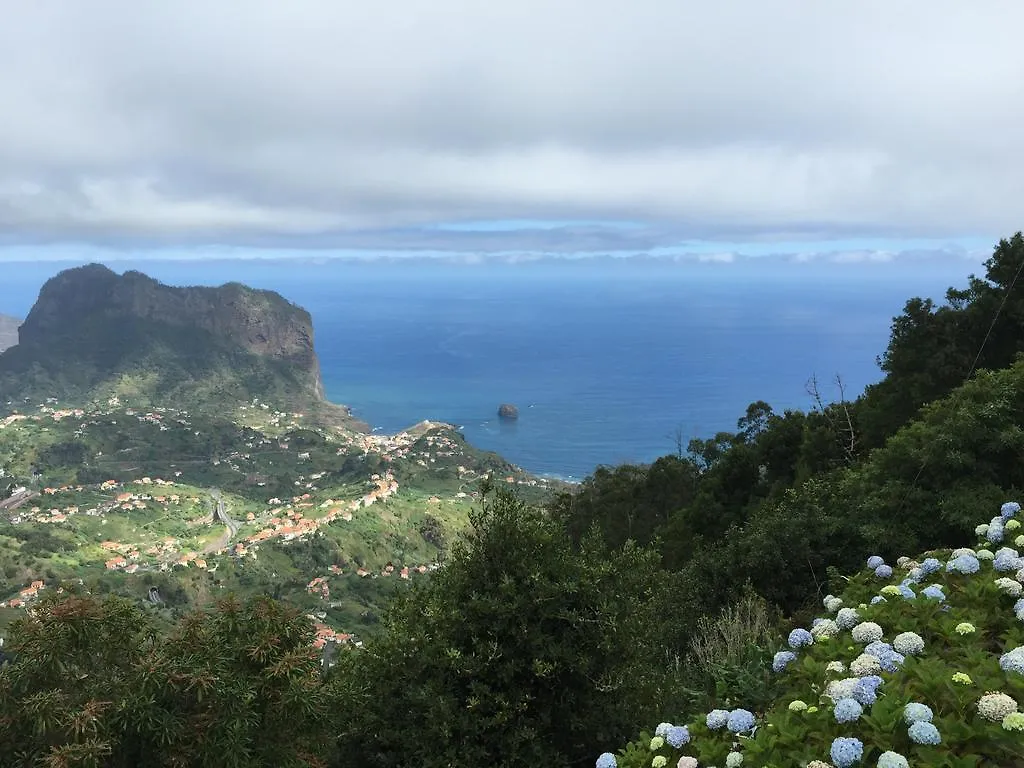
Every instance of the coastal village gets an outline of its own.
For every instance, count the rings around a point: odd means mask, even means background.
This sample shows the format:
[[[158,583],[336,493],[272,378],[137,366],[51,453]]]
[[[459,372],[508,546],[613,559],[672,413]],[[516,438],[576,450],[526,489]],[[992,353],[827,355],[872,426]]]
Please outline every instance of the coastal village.
[[[15,527],[60,528],[74,532],[80,540],[75,556],[82,562],[122,576],[193,571],[215,574],[229,562],[236,568],[257,560],[266,546],[283,546],[324,536],[332,527],[358,525],[362,516],[391,516],[388,504],[405,491],[426,512],[454,505],[468,505],[478,498],[477,483],[490,475],[492,480],[531,489],[545,489],[550,482],[513,469],[497,477],[483,470],[447,425],[427,421],[392,436],[339,430],[324,434],[337,461],[348,457],[373,458],[379,468],[355,482],[331,485],[321,450],[319,460],[292,439],[297,430],[310,429],[302,413],[286,413],[256,400],[240,408],[236,423],[247,430],[245,442],[226,452],[214,452],[201,465],[169,461],[166,476],[134,475],[124,461],[113,462],[118,475],[93,483],[44,484],[45,476],[35,478],[39,487],[16,486],[0,505],[0,521]],[[30,414],[17,413],[0,419],[0,469],[10,476],[4,465],[21,446],[56,430],[77,439],[130,419],[140,430],[173,431],[201,438],[201,419],[171,408],[131,408],[112,397],[105,407],[90,410],[61,408],[52,400]],[[333,588],[341,578],[410,580],[427,575],[439,566],[433,559],[332,564],[319,574],[310,573],[305,593],[330,606]],[[262,503],[232,493],[223,503],[219,492],[206,486],[208,471],[238,476],[237,484],[267,485],[252,465],[255,454],[287,455],[295,469],[292,495],[267,495]],[[443,466],[455,485],[429,493],[400,486],[399,475],[408,468],[428,473]],[[8,594],[0,594],[0,609],[27,609],[52,586],[44,578],[35,578]],[[323,624],[327,612],[312,610],[318,648],[328,643],[360,643],[355,634]],[[92,460],[103,462],[102,450]],[[165,530],[177,527],[175,536]],[[222,503],[223,516],[215,512]]]

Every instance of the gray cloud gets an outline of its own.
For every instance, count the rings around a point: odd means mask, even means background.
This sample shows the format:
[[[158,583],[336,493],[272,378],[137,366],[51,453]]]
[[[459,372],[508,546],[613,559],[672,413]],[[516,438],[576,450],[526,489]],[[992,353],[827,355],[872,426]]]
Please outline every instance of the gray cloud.
[[[484,219],[633,219],[650,225],[637,234],[572,226],[559,232],[443,237],[478,250],[540,247],[566,251],[644,248],[688,238],[1005,235],[1020,228],[1019,203],[1024,193],[1024,66],[1017,35],[1024,24],[1024,5],[1012,2],[700,3],[665,0],[579,0],[496,2],[446,0],[361,3],[339,0],[140,3],[126,0],[52,4],[0,0],[4,22],[0,29],[0,227],[7,241],[80,240],[101,244],[158,243],[296,244],[303,247],[426,248],[442,236],[417,229],[441,221]]]

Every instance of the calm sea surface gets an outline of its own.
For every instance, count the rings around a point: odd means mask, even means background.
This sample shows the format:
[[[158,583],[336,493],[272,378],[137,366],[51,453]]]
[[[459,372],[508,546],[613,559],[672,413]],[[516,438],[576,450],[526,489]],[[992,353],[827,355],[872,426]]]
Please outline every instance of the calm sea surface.
[[[810,405],[804,386],[813,374],[826,384],[839,373],[852,397],[881,377],[874,358],[885,349],[891,321],[911,295],[941,297],[947,285],[961,285],[975,265],[695,265],[591,266],[579,264],[515,266],[303,264],[246,261],[206,263],[112,262],[118,271],[134,267],[171,284],[217,284],[233,280],[276,290],[312,312],[327,394],[381,431],[395,432],[425,418],[460,424],[469,440],[532,471],[579,479],[599,464],[650,460],[675,450],[674,435],[709,436],[721,429],[733,429],[749,402],[763,398],[779,410]],[[0,264],[0,312],[25,317],[44,281],[67,264]],[[520,419],[512,426],[499,423],[495,409],[505,401],[519,406]]]

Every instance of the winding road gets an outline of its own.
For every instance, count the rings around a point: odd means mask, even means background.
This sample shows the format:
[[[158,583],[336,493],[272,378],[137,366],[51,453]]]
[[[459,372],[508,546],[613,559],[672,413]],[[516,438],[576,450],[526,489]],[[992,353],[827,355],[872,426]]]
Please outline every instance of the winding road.
[[[218,522],[225,526],[226,530],[225,534],[205,547],[203,551],[207,554],[226,547],[237,533],[239,523],[228,515],[221,491],[215,488],[209,491],[210,496],[214,503],[213,516],[213,521]]]

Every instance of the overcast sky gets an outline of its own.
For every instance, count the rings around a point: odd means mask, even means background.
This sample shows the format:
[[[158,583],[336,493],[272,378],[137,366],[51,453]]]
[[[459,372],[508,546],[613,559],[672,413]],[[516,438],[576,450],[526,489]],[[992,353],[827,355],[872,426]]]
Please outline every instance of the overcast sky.
[[[272,252],[336,249],[342,252],[719,252],[860,248],[895,251],[907,240],[972,251],[1024,227],[1024,3],[951,0],[692,2],[685,0],[247,0],[67,2],[0,0],[0,235],[6,256],[63,252],[73,244],[132,249],[251,248]]]

